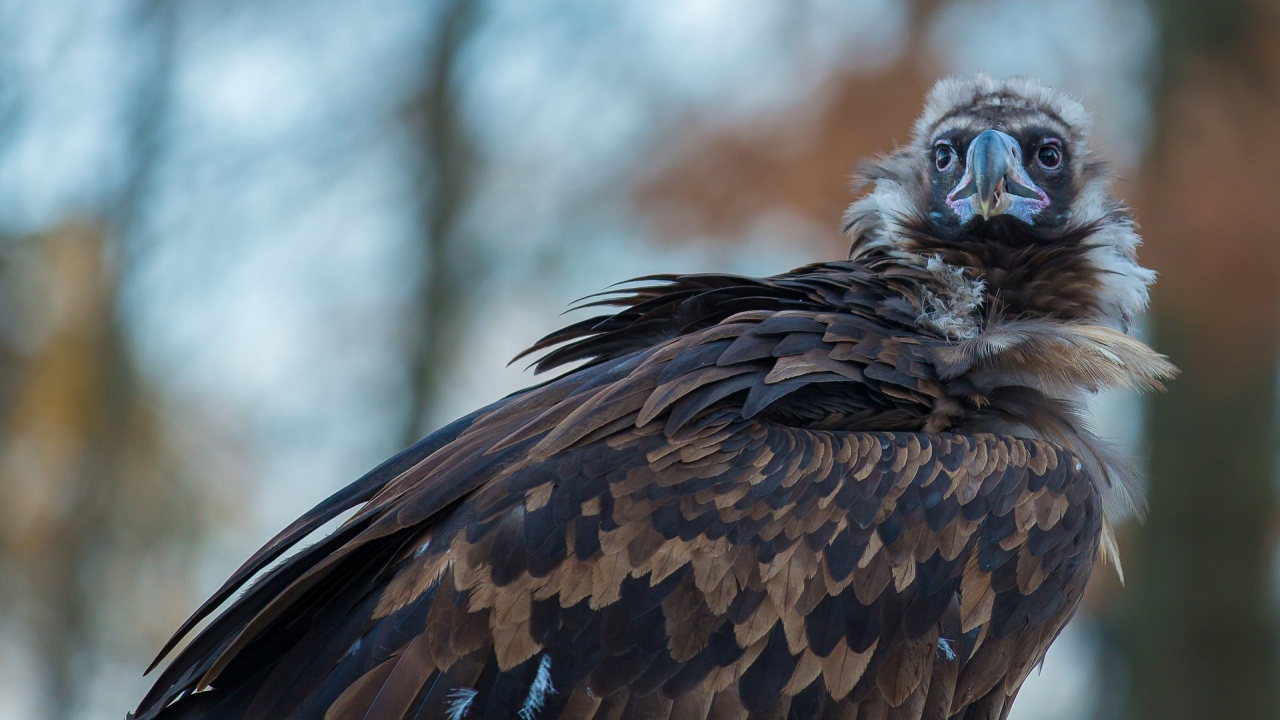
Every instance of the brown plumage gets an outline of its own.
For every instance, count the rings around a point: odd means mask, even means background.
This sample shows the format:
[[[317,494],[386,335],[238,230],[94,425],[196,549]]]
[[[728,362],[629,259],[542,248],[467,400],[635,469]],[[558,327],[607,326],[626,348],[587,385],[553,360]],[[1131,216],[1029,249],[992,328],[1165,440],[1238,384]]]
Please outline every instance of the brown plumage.
[[[1077,408],[1088,393],[1110,386],[1158,387],[1173,367],[1123,331],[1143,307],[1151,275],[1136,264],[1133,225],[1085,147],[1084,113],[1070,100],[1027,81],[997,81],[981,76],[935,88],[912,143],[866,171],[874,187],[847,216],[854,257],[763,279],[715,275],[657,277],[592,303],[621,309],[571,326],[539,342],[539,371],[582,360],[580,368],[487,407],[429,436],[304,515],[256,554],[177,632],[162,657],[219,607],[227,606],[174,656],[136,712],[139,718],[526,718],[653,718],[691,720],[766,718],[996,719],[1005,717],[1022,682],[1074,612],[1117,514],[1139,505],[1125,461],[1084,427]],[[1066,155],[1062,170],[1031,166],[991,182],[966,201],[958,168],[942,171],[942,140],[961,151],[992,127],[1035,152],[1049,134]],[[277,564],[305,536],[352,508],[355,514],[324,538]]]

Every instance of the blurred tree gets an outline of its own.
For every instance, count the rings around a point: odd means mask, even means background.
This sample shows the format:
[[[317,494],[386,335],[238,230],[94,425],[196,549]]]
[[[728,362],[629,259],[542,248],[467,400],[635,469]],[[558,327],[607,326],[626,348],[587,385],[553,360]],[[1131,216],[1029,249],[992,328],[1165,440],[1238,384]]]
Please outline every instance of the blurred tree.
[[[447,0],[438,6],[434,37],[428,42],[428,66],[424,86],[408,107],[412,134],[419,144],[418,168],[424,267],[408,317],[414,325],[408,329],[408,365],[413,377],[413,391],[403,444],[413,443],[442,418],[434,417],[445,379],[455,374],[466,318],[479,283],[483,283],[483,264],[476,260],[474,242],[469,242],[461,222],[470,201],[476,174],[477,155],[468,128],[461,115],[459,59],[483,12],[483,3],[476,0]]]
[[[211,500],[219,485],[188,482],[162,419],[160,399],[139,370],[122,325],[123,276],[137,247],[132,243],[162,133],[169,87],[173,4],[149,0],[136,6],[129,27],[142,70],[130,108],[129,167],[114,197],[97,211],[98,220],[71,221],[29,237],[7,239],[0,264],[6,330],[0,337],[0,488],[0,553],[12,566],[0,575],[1,617],[25,620],[28,655],[39,682],[35,699],[41,716],[61,720],[82,713],[93,689],[87,679],[126,656],[133,667],[189,609],[188,584],[191,555],[206,517],[220,504]]]
[[[18,390],[6,404],[0,450],[0,542],[16,573],[6,573],[6,598],[30,624],[29,648],[42,684],[38,705],[46,718],[70,718],[85,697],[84,671],[112,652],[110,623],[127,614],[131,626],[161,632],[185,600],[171,595],[182,587],[180,567],[168,567],[167,588],[158,584],[149,563],[179,560],[171,551],[194,542],[202,512],[188,485],[178,481],[151,392],[142,384],[121,333],[115,313],[119,288],[108,259],[107,235],[101,225],[71,224],[26,240],[39,250],[42,296],[26,300],[47,307],[46,331],[36,349],[8,368]]]
[[[1280,191],[1274,160],[1280,153],[1274,120],[1280,113],[1280,14],[1273,5],[1243,0],[1212,2],[1162,0],[1152,3],[1163,25],[1163,74],[1157,111],[1158,135],[1141,176],[1137,205],[1150,242],[1145,254],[1162,276],[1155,289],[1154,343],[1185,371],[1165,395],[1153,397],[1149,410],[1151,516],[1138,538],[1133,588],[1124,614],[1134,673],[1127,717],[1169,720],[1198,718],[1267,719],[1280,715],[1275,608],[1269,581],[1274,553],[1277,349],[1280,345],[1280,244],[1271,207]]]
[[[869,72],[842,73],[833,78],[813,116],[785,124],[732,130],[713,122],[688,134],[692,137],[671,156],[659,158],[664,164],[636,189],[637,204],[651,215],[659,234],[674,240],[699,235],[726,238],[741,237],[766,210],[783,207],[834,231],[823,236],[831,241],[821,252],[836,258],[848,253],[847,240],[836,233],[843,212],[850,202],[849,177],[859,162],[893,149],[889,139],[904,140],[919,111],[920,101],[938,75],[938,61],[930,52],[927,29],[942,0],[913,0],[907,35],[893,62]]]

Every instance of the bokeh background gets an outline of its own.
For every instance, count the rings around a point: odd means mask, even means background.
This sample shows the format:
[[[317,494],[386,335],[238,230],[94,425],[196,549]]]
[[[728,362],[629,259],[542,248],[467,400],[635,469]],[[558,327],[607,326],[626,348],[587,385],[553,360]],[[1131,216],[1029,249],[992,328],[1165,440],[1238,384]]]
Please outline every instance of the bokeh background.
[[[1162,273],[1144,335],[1185,369],[1168,394],[1147,400],[1112,395],[1098,402],[1099,425],[1148,460],[1151,518],[1122,532],[1128,587],[1101,569],[1083,609],[1024,691],[1015,720],[1263,719],[1280,715],[1276,404],[1280,308],[1280,13],[1273,2],[1242,0],[916,0],[0,0],[0,719],[121,718],[146,688],[141,668],[182,618],[275,529],[427,430],[532,381],[510,357],[564,320],[557,315],[573,299],[643,272],[714,270],[766,275],[847,251],[836,229],[857,160],[902,142],[929,84],[946,73],[1032,74],[1082,97],[1098,116],[1097,142],[1117,165],[1120,193],[1136,206],[1148,241],[1143,258]]]

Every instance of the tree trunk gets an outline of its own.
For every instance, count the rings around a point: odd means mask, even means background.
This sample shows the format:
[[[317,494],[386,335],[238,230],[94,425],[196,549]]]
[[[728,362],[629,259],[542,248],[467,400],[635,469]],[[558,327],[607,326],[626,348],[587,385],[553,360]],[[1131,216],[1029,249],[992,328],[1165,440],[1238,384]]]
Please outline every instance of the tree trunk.
[[[1242,11],[1240,2],[1189,9],[1176,1],[1157,6],[1166,22],[1167,76],[1161,106],[1162,127],[1142,180],[1138,210],[1148,241],[1146,256],[1162,274],[1155,293],[1154,344],[1184,370],[1166,394],[1153,397],[1149,406],[1151,516],[1138,538],[1137,565],[1125,621],[1134,670],[1129,717],[1165,720],[1220,718],[1259,720],[1276,718],[1280,699],[1275,608],[1269,581],[1274,550],[1277,350],[1280,345],[1280,238],[1271,209],[1280,195],[1280,139],[1274,129],[1280,110],[1280,57],[1275,17],[1254,17],[1254,23],[1203,15]],[[1182,34],[1198,27],[1214,34],[1190,45]],[[1233,44],[1218,36],[1233,27],[1246,32]]]
[[[458,227],[470,200],[475,154],[460,108],[456,79],[457,61],[478,19],[480,0],[450,0],[440,7],[437,31],[430,48],[427,82],[411,108],[415,131],[420,143],[421,163],[419,173],[423,207],[421,224],[424,270],[410,315],[408,363],[413,380],[410,413],[405,428],[404,444],[415,441],[439,419],[436,413],[444,379],[455,373],[463,322],[475,284],[479,281],[477,264],[469,261],[474,255]]]

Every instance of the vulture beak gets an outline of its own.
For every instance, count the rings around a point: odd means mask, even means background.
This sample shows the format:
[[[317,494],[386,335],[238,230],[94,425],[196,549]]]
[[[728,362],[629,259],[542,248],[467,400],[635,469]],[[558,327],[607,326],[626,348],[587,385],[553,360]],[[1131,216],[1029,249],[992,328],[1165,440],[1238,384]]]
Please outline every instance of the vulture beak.
[[[967,154],[965,175],[947,197],[947,203],[964,223],[977,214],[986,220],[998,215],[1009,214],[1031,224],[1034,215],[1049,204],[1049,198],[1029,177],[1023,165],[1022,152],[1018,142],[1008,134],[994,130],[985,130],[970,143]]]

